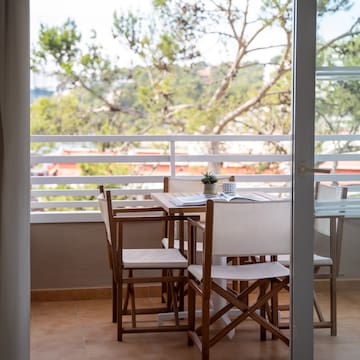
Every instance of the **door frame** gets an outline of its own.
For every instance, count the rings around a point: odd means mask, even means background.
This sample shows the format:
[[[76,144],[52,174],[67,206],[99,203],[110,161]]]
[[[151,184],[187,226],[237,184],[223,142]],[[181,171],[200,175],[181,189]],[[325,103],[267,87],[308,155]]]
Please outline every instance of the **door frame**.
[[[313,222],[313,190],[314,176],[312,171],[314,160],[314,130],[315,108],[315,75],[316,53],[316,0],[294,0],[293,7],[293,49],[292,72],[292,113],[293,147],[292,195],[293,205],[293,233],[291,263],[291,336],[290,354],[293,360],[313,359],[313,247],[314,243]],[[309,171],[303,171],[305,167]]]

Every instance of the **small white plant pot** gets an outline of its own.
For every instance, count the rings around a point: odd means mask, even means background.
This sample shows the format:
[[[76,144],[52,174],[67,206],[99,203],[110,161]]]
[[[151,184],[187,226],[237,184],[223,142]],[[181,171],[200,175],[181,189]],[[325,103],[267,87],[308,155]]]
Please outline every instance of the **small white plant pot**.
[[[217,194],[217,183],[212,183],[214,184],[204,184],[204,194]]]

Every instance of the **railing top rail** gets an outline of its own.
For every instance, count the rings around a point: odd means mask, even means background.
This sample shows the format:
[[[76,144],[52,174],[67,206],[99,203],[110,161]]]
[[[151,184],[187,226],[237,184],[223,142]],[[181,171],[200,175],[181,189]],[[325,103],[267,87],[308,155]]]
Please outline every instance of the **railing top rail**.
[[[172,135],[31,135],[30,140],[33,142],[119,142],[140,141],[144,142],[161,141],[189,142],[200,141],[292,141],[292,135],[284,135],[280,134],[270,135],[254,135],[250,134],[242,135],[184,135],[174,134]],[[349,141],[360,140],[360,134],[339,134],[335,135],[315,135],[315,141],[334,141],[339,140]]]
[[[31,135],[30,140],[33,142],[108,142],[119,142],[140,141],[144,142],[161,141],[189,142],[196,141],[291,141],[292,137],[291,135],[216,135],[184,135],[175,134],[171,135]]]

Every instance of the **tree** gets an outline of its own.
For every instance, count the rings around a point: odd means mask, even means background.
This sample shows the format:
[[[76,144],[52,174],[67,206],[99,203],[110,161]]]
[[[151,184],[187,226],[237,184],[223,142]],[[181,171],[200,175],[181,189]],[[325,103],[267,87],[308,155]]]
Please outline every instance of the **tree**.
[[[360,123],[360,105],[358,100],[359,96],[360,86],[358,80],[353,80],[351,76],[342,79],[329,81],[324,80],[317,83],[317,90],[316,115],[316,133],[323,134],[346,133],[351,134],[355,134],[359,133]],[[346,67],[359,66],[360,62],[358,55],[360,48],[360,37],[358,32],[353,32],[359,27],[360,21],[359,17],[356,22],[349,28],[348,35],[352,35],[349,40],[341,36],[330,43],[319,42],[319,48],[321,55],[318,59],[318,66],[326,66],[335,67],[341,65]],[[333,141],[332,148],[337,152],[355,152],[360,150],[358,143],[353,141]],[[323,148],[324,143],[318,143],[318,152]]]
[[[290,129],[290,92],[292,0],[264,0],[257,2],[246,0],[240,2],[229,0],[198,1],[188,0],[154,0],[152,15],[130,12],[115,13],[113,31],[115,39],[125,45],[137,58],[136,64],[129,68],[121,68],[104,55],[101,47],[96,44],[96,33],[86,52],[80,49],[81,38],[74,21],[69,20],[61,27],[42,26],[39,38],[39,46],[34,52],[34,68],[53,62],[56,74],[63,87],[79,88],[82,94],[87,94],[92,104],[91,112],[96,113],[99,124],[104,120],[98,114],[108,114],[117,133],[182,132],[202,134],[215,134],[240,132],[255,133],[288,133]],[[359,32],[359,22],[349,25],[349,31],[319,47],[319,54],[336,50],[336,46],[348,44]],[[327,14],[352,7],[350,0],[319,0],[319,20]],[[203,48],[216,43],[214,59],[210,59]],[[212,144],[212,152],[218,152],[219,144]]]

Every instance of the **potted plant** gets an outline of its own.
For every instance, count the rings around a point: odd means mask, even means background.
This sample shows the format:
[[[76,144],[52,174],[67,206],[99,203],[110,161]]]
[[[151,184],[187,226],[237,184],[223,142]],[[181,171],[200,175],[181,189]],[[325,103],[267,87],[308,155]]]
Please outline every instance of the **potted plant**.
[[[210,172],[207,172],[203,174],[203,179],[202,177],[201,181],[204,185],[204,194],[216,194],[217,192],[217,185],[218,179],[215,174],[214,174]]]

